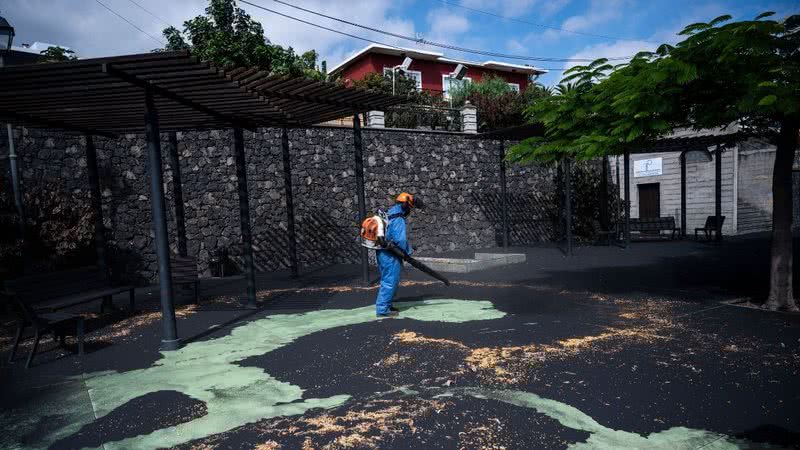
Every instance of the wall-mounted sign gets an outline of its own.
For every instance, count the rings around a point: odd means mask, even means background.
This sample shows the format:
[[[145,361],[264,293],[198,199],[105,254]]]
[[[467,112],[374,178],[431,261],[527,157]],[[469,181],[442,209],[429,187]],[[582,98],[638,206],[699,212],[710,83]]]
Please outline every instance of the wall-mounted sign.
[[[642,177],[655,176],[662,175],[662,158],[657,158],[648,159],[640,160],[634,160],[634,177]]]

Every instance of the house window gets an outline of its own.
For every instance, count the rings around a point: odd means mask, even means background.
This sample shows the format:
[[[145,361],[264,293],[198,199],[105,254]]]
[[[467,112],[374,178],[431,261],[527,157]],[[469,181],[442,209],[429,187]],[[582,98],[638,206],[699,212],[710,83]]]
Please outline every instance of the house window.
[[[520,92],[520,85],[517,83],[508,83],[509,88],[513,91],[516,92]]]
[[[461,80],[454,79],[448,74],[442,75],[443,97],[446,98],[450,98],[449,93],[451,88],[456,88],[461,86],[465,83],[471,82],[471,78],[465,77]]]
[[[422,89],[422,75],[420,71],[407,70],[403,72],[407,78],[415,79],[417,91]],[[389,67],[384,67],[383,72],[384,76],[392,77],[394,72],[393,68]]]

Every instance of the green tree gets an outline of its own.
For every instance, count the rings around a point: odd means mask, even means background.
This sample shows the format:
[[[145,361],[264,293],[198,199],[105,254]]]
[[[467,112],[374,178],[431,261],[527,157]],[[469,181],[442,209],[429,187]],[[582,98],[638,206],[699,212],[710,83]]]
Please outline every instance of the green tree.
[[[204,16],[198,16],[185,22],[183,33],[174,27],[168,27],[162,31],[168,43],[163,50],[169,51],[191,49],[194,54],[203,60],[212,62],[221,67],[234,66],[257,67],[275,74],[298,76],[304,76],[315,79],[323,79],[324,76],[317,66],[318,55],[313,49],[298,56],[291,47],[287,48],[272,43],[265,37],[262,25],[253,19],[242,9],[237,6],[235,0],[210,0]],[[188,42],[184,39],[184,35],[188,37]]]
[[[467,100],[477,108],[479,122],[478,126],[480,131],[489,131],[523,124],[526,120],[524,114],[526,107],[537,99],[551,95],[551,91],[540,85],[533,84],[522,92],[513,91],[507,81],[501,77],[490,75],[478,81],[462,83],[450,90],[450,94],[453,106],[462,106]]]
[[[750,21],[729,22],[731,16],[722,16],[708,23],[688,25],[681,34],[687,37],[675,46],[663,45],[654,53],[641,52],[627,64],[613,68],[603,60],[569,70],[563,82],[574,82],[577,86],[564,94],[538,100],[527,111],[529,119],[543,122],[546,128],[546,138],[528,140],[513,148],[510,157],[518,161],[551,160],[567,157],[590,158],[643,147],[680,126],[690,126],[697,129],[723,127],[736,123],[747,133],[771,139],[777,147],[773,179],[773,229],[770,288],[766,306],[773,309],[780,307],[797,310],[792,291],[792,235],[791,171],[800,130],[800,16],[794,15],[780,22],[768,19],[773,13],[765,13]]]
[[[687,26],[682,34],[688,37],[669,53],[669,57],[695,69],[698,75],[686,84],[682,99],[686,104],[686,117],[697,128],[722,127],[738,120],[742,128],[753,134],[770,138],[776,147],[772,186],[773,198],[773,220],[771,258],[771,277],[769,295],[765,306],[771,309],[782,307],[797,311],[792,288],[792,169],[800,131],[800,15],[793,15],[782,21],[769,20],[775,13],[767,12],[750,21],[730,22],[731,16],[721,16],[708,23],[698,23]]]
[[[423,94],[423,91],[418,90],[416,86],[416,81],[412,78],[405,76],[402,72],[398,71],[396,81],[393,83],[391,74],[384,74],[372,72],[365,75],[362,79],[358,80],[352,81],[352,85],[356,87],[368,89],[386,94],[390,94],[394,93],[399,96],[405,96],[415,98]]]
[[[59,46],[51,46],[39,53],[42,55],[40,62],[58,62],[76,60],[78,59],[74,51],[63,48]]]
[[[385,120],[386,126],[397,128],[409,128],[413,129],[422,126],[434,129],[460,129],[460,115],[449,114],[445,108],[449,105],[440,96],[434,95],[427,91],[418,89],[415,80],[398,71],[396,81],[392,82],[392,74],[368,73],[360,80],[351,81],[353,86],[388,94],[394,93],[407,99],[404,105],[398,106],[386,111]]]

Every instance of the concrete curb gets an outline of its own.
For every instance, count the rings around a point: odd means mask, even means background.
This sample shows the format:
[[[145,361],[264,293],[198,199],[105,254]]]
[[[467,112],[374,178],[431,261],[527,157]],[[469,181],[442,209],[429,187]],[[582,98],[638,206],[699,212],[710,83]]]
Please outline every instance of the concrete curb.
[[[526,254],[506,253],[476,253],[473,258],[447,258],[425,257],[414,258],[422,262],[434,270],[447,273],[467,273],[485,270],[490,268],[514,264],[524,263],[526,260]]]

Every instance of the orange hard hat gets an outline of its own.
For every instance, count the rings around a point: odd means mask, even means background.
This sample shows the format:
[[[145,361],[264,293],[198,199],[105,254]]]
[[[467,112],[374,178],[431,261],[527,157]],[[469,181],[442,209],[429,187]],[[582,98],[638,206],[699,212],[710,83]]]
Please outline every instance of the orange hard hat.
[[[412,207],[414,206],[414,199],[413,195],[406,192],[401,192],[396,198],[396,202],[399,203],[405,203]]]
[[[406,192],[402,192],[395,199],[397,203],[402,203],[407,205],[411,208],[421,208],[423,207],[421,199],[417,198],[413,195]]]

